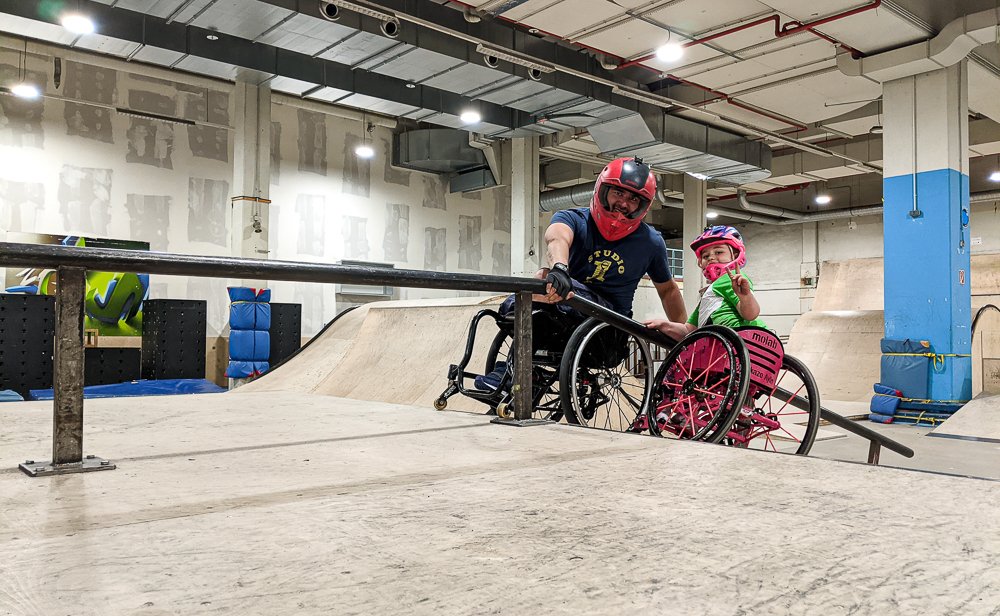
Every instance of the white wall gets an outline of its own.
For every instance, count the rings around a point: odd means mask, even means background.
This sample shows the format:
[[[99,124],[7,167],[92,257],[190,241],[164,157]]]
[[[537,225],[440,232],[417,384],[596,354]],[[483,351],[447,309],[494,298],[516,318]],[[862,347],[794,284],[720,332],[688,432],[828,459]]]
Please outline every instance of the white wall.
[[[121,107],[232,127],[232,86],[221,82],[214,87],[193,87],[172,82],[170,72],[163,70],[163,80],[65,61],[59,89],[52,83],[52,58],[31,55],[28,63],[29,73],[49,96],[32,102],[0,94],[0,240],[9,232],[79,235],[148,241],[152,250],[204,255],[230,255],[234,130],[163,122],[123,115],[105,107]],[[465,195],[447,193],[447,183],[439,176],[390,167],[391,132],[377,126],[370,138],[377,155],[368,161],[356,158],[353,150],[363,134],[362,123],[277,104],[272,106],[272,159],[269,258],[330,263],[345,259],[387,262],[399,268],[510,274],[510,190],[502,187]],[[208,336],[225,334],[228,315],[227,280],[155,276],[151,283],[151,298],[207,299],[209,310]],[[303,335],[313,335],[338,312],[334,286],[275,282],[273,301],[303,303]],[[461,294],[450,291],[399,289],[395,297],[407,299]],[[0,50],[0,73],[15,74],[20,55]]]

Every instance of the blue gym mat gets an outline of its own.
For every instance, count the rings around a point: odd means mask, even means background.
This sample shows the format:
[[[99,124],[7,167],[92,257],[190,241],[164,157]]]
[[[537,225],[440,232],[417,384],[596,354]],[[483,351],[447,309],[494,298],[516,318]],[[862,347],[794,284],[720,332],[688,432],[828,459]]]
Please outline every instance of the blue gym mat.
[[[141,380],[118,384],[110,385],[89,386],[84,388],[84,398],[136,397],[141,396],[173,395],[211,393],[221,393],[227,390],[204,379],[167,379],[163,380]],[[54,389],[30,390],[29,395],[29,400],[52,400],[54,396]]]

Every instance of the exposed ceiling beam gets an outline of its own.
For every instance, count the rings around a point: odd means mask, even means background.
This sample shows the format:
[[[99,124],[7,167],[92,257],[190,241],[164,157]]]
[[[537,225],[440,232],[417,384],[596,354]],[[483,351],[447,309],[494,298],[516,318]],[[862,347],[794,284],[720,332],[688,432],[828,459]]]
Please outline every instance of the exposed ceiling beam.
[[[409,86],[407,81],[273,46],[177,22],[88,0],[79,0],[78,10],[89,15],[101,25],[100,35],[219,62],[244,69],[352,92],[396,103],[456,116],[471,107],[476,108],[485,124],[512,129],[534,124],[535,120],[527,113],[484,101],[474,101],[459,94],[424,85]],[[57,24],[57,15],[40,15],[37,2],[30,0],[6,0],[1,12],[39,22]]]

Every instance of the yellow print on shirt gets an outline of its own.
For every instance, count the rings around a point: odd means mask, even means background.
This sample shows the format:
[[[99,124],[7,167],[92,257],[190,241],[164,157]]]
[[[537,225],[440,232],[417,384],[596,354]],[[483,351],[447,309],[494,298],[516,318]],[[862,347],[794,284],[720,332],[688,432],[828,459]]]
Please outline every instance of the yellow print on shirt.
[[[623,259],[616,253],[610,250],[598,250],[588,257],[588,262],[595,266],[594,273],[587,277],[584,282],[598,281],[602,282],[606,281],[604,277],[612,268],[617,263],[617,274],[625,274],[625,268]]]

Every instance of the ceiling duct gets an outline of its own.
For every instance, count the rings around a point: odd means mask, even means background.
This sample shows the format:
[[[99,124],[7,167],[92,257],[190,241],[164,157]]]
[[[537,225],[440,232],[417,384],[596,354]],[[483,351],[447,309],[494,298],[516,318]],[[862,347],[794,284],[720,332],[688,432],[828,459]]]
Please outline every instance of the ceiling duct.
[[[450,129],[423,129],[393,135],[392,165],[420,171],[449,176],[450,192],[469,192],[496,186],[497,182],[491,171],[486,155],[483,151],[470,145],[469,132]]]
[[[736,186],[765,179],[770,176],[771,150],[768,145],[714,127],[701,124],[657,110],[638,113],[588,126],[588,131],[603,153],[612,156],[639,156],[646,163],[658,169],[699,174],[714,182]]]

